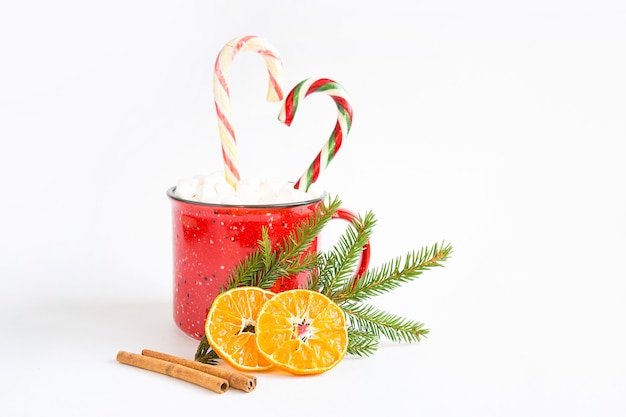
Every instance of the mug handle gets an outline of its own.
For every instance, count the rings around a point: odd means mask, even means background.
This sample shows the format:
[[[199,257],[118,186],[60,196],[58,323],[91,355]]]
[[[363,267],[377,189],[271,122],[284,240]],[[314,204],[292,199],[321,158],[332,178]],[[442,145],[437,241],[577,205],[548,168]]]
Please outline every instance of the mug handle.
[[[367,270],[369,266],[370,256],[370,243],[368,238],[368,241],[363,247],[361,258],[358,269],[352,280],[352,287],[356,282]],[[351,224],[358,221],[358,216],[349,210],[340,207],[332,217],[334,219],[341,219],[350,222]]]

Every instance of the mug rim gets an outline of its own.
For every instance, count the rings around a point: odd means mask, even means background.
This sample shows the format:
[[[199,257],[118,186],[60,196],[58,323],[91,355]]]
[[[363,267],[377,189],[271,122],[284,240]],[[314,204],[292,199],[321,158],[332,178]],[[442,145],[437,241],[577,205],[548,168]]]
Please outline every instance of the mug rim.
[[[292,207],[305,206],[320,202],[326,198],[329,193],[325,190],[320,197],[312,199],[294,202],[286,203],[260,204],[236,204],[214,203],[209,203],[184,199],[175,195],[176,185],[167,189],[166,193],[169,198],[184,203],[207,207],[219,207],[255,209],[262,209],[281,208]]]

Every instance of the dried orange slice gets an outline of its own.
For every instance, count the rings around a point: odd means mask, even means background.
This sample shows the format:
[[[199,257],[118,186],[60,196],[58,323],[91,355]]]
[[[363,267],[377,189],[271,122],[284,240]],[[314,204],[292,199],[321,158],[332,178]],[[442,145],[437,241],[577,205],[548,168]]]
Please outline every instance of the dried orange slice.
[[[318,374],[329,370],[339,363],[345,356],[348,343],[347,328],[343,312],[337,304],[319,292],[303,289],[297,289],[278,293],[263,305],[256,322],[256,343],[261,354],[279,368],[294,374]]]
[[[263,305],[275,295],[271,292],[257,287],[238,287],[222,293],[215,298],[208,313],[205,328],[205,334],[210,345],[225,362],[237,369],[248,371],[259,371],[268,369],[273,365],[264,356],[259,353],[256,343],[256,324],[258,315]]]

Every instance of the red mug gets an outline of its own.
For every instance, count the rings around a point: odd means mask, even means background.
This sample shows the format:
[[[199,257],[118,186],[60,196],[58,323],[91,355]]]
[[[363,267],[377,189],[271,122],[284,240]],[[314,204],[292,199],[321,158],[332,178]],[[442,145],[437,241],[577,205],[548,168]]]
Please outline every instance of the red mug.
[[[256,249],[258,241],[262,238],[262,228],[267,228],[270,240],[275,247],[282,242],[304,221],[322,205],[325,196],[311,200],[285,204],[253,205],[229,205],[205,203],[181,199],[175,195],[175,186],[166,191],[172,203],[173,228],[173,314],[176,325],[185,333],[195,339],[201,339],[204,334],[205,321],[210,305],[225,284],[231,271],[235,267]],[[279,279],[271,289],[274,293],[305,286],[308,278],[307,272]],[[364,248],[355,279],[368,269],[370,256],[369,242]],[[333,217],[351,222],[358,218],[350,211],[340,208]],[[308,251],[313,252],[318,250],[318,237],[312,241]]]

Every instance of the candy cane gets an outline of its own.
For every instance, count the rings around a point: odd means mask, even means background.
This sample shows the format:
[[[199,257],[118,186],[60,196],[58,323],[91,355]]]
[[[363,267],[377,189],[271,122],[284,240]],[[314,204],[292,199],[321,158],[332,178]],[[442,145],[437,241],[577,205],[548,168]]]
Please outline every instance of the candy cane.
[[[311,78],[303,81],[293,88],[287,96],[279,114],[279,120],[289,126],[290,126],[296,113],[299,102],[305,97],[312,93],[319,92],[327,94],[335,101],[337,108],[337,121],[330,137],[311,164],[294,185],[294,188],[306,191],[318,178],[321,172],[325,170],[328,165],[338,152],[342,144],[343,140],[348,134],[350,130],[353,117],[352,106],[350,105],[348,95],[341,85],[329,79],[315,79]]]
[[[282,82],[282,62],[275,48],[264,39],[254,36],[244,36],[233,39],[224,46],[216,58],[213,81],[214,97],[215,105],[218,118],[218,124],[226,179],[229,184],[235,187],[240,178],[238,153],[236,139],[233,127],[228,80],[228,73],[233,60],[239,52],[254,51],[260,54],[264,60],[269,74],[269,80],[267,100],[271,102],[278,102],[283,99]]]

